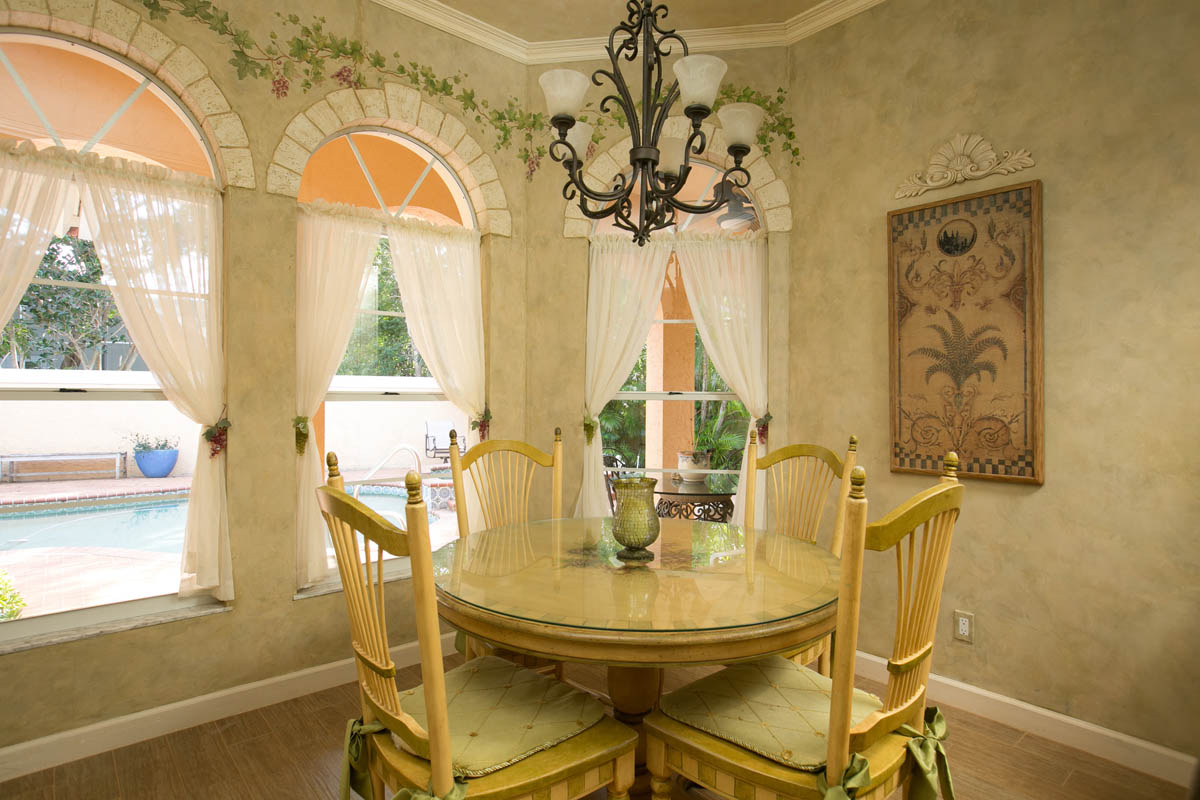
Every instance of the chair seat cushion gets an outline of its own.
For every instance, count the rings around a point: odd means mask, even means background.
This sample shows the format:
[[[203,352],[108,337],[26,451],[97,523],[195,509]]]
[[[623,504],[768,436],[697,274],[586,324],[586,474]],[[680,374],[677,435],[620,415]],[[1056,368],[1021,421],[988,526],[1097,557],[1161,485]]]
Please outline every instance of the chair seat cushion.
[[[774,656],[758,661],[731,666],[681,688],[662,698],[660,706],[663,713],[676,720],[788,766],[809,771],[821,770],[825,765],[832,683],[830,679],[780,656]],[[880,699],[856,688],[852,702],[852,726],[883,707]]]
[[[445,673],[451,749],[455,773],[461,776],[478,777],[493,772],[565,740],[589,728],[604,716],[604,707],[590,695],[500,658],[487,656],[472,660]],[[400,693],[401,708],[423,726],[427,727],[424,691],[420,686]],[[407,749],[398,737],[392,736],[397,746]]]

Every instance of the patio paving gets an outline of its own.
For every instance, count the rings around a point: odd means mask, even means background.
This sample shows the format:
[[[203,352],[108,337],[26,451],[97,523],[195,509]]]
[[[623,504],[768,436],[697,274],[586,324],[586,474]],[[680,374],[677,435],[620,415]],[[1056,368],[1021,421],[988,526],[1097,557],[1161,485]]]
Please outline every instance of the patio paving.
[[[180,555],[116,548],[72,547],[68,548],[29,548],[0,551],[0,570],[6,571],[27,604],[21,617],[27,617],[178,592],[180,569]]]
[[[0,483],[0,507],[17,504],[51,502],[67,502],[132,495],[148,495],[184,492],[190,488],[191,476],[152,479],[144,478],[98,479],[55,481],[8,482]]]

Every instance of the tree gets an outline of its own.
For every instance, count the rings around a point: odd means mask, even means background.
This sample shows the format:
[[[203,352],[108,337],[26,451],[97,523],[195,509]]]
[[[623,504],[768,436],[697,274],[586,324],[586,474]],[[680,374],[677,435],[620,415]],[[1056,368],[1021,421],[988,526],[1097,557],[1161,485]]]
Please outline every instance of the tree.
[[[0,352],[15,368],[105,370],[104,356],[107,348],[115,344],[128,345],[114,369],[131,370],[137,358],[110,290],[102,288],[103,269],[92,242],[68,235],[52,239],[34,278],[95,285],[96,289],[73,286],[30,284],[11,320],[0,334]]]
[[[429,377],[430,373],[417,351],[404,318],[400,317],[360,314],[337,374],[346,375]],[[380,311],[403,312],[399,289],[392,267],[389,241],[382,237],[373,261],[372,271],[376,301],[375,308]]]

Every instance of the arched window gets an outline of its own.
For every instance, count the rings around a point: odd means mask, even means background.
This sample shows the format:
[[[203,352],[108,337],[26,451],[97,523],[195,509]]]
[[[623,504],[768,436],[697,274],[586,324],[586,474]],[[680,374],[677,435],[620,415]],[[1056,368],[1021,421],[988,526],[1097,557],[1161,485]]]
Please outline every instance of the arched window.
[[[178,592],[188,494],[197,453],[198,426],[169,403],[134,347],[113,299],[113,279],[94,248],[77,189],[71,191],[45,256],[12,317],[0,331],[0,413],[6,431],[0,449],[0,499],[21,500],[22,518],[0,516],[0,529],[21,524],[21,536],[0,535],[0,573],[6,572],[28,603],[24,617],[95,605],[154,598],[112,607],[112,617],[149,612],[162,597]],[[212,152],[191,115],[168,88],[119,57],[84,44],[47,35],[0,33],[0,136],[31,141],[38,149],[54,147],[141,162],[211,178],[216,174]],[[168,479],[146,478],[131,453],[165,442],[176,445],[179,455]],[[36,501],[62,501],[66,497],[81,507],[41,518]],[[198,274],[191,289],[208,281]]]
[[[713,492],[731,492],[735,489],[750,418],[749,412],[718,373],[701,340],[680,276],[676,257],[672,253],[658,308],[642,353],[618,395],[605,406],[600,418],[606,461],[610,466],[636,467],[644,471],[661,474],[660,487],[669,487],[684,460],[678,454],[687,451],[711,452],[710,472],[682,473],[697,485],[702,479]],[[743,233],[762,229],[752,196],[738,189],[737,199],[718,212],[698,216],[679,211],[674,231],[694,234]],[[712,197],[712,189],[723,172],[707,162],[695,162],[679,198],[696,205]],[[595,233],[626,235],[608,219],[597,221]]]
[[[351,338],[325,401],[323,430],[326,450],[336,451],[350,486],[360,485],[360,497],[385,515],[403,516],[404,494],[398,487],[405,473],[419,462],[428,492],[432,537],[449,540],[456,535],[456,519],[451,511],[452,483],[442,469],[448,461],[448,432],[452,427],[465,432],[468,423],[464,415],[448,402],[423,362],[407,329],[400,290],[392,269],[389,242],[382,234]],[[302,204],[318,201],[344,204],[441,225],[477,226],[466,191],[449,165],[425,144],[392,130],[364,128],[336,133],[311,155],[302,176],[298,199]]]

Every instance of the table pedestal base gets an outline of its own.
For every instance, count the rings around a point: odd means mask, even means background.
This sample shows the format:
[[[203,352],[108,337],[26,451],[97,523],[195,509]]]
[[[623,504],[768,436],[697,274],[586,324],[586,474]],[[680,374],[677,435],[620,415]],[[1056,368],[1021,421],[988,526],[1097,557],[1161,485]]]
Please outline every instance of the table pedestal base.
[[[642,719],[656,707],[662,690],[663,680],[663,669],[655,667],[630,667],[608,666],[607,671],[608,694],[613,704],[614,718],[634,729],[638,735],[638,742],[635,754],[636,777],[630,794],[637,796],[645,796],[650,794],[650,775],[646,768],[646,742],[642,724]]]

